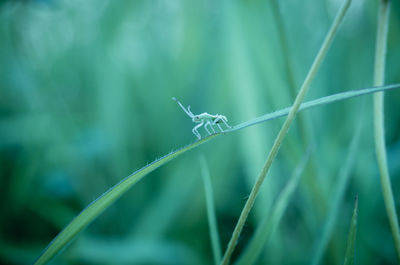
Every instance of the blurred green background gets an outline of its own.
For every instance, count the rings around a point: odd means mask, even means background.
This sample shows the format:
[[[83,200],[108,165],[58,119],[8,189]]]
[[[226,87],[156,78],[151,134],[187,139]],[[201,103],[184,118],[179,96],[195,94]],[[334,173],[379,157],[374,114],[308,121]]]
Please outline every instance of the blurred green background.
[[[253,0],[191,1],[168,0],[132,1],[87,0],[40,0],[34,1],[0,1],[0,264],[31,264],[64,226],[93,200],[124,177],[164,154],[194,141],[193,123],[170,97],[176,97],[185,105],[190,104],[195,114],[203,112],[225,114],[232,125],[290,105],[307,72],[342,1]],[[279,119],[218,138],[182,156],[147,176],[83,231],[51,264],[212,264],[212,255],[198,155],[204,154],[209,165],[214,191],[219,232],[224,250],[255,178],[259,172],[283,120]],[[356,250],[357,264],[395,264],[396,256],[382,197],[372,135],[371,96],[366,96],[363,109],[359,98],[314,109],[300,114],[309,136],[305,138],[297,122],[290,131],[256,202],[234,256],[238,257],[262,218],[269,213],[276,197],[311,143],[313,166],[309,166],[276,232],[258,260],[258,264],[309,264],[332,201],[339,172],[342,168],[357,121],[363,117],[362,139],[334,230],[324,255],[323,264],[342,264],[355,195],[359,194],[359,222]],[[306,98],[312,99],[352,89],[371,87],[372,79],[378,1],[354,1]],[[397,212],[400,212],[400,91],[391,91],[386,96],[386,134],[389,164]],[[386,83],[400,83],[400,2],[392,1],[387,60]]]

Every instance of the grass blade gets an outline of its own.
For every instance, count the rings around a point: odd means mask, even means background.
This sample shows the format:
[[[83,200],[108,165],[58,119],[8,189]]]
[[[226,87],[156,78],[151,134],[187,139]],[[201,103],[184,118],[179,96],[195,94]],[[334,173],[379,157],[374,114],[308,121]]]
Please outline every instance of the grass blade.
[[[293,194],[297,187],[306,165],[309,159],[310,155],[310,151],[309,150],[300,162],[295,169],[290,178],[288,182],[278,197],[272,212],[271,216],[265,216],[265,217],[258,227],[258,228],[253,237],[246,247],[246,248],[236,264],[237,265],[249,265],[254,264],[270,237],[274,232],[277,228]]]
[[[347,157],[345,162],[340,171],[338,176],[337,185],[333,193],[334,197],[330,206],[327,218],[322,231],[321,237],[317,241],[314,248],[315,249],[313,259],[311,263],[313,265],[319,264],[322,258],[336,222],[336,219],[339,212],[340,208],[351,173],[352,168],[354,164],[356,158],[361,132],[362,118],[358,124],[351,141],[350,147],[347,153]]]
[[[375,93],[388,90],[399,88],[400,84],[391,84],[393,85],[382,86],[353,90],[348,91],[335,94],[306,102],[302,103],[298,111],[302,111],[311,108],[328,104],[350,98],[357,97],[362,95]],[[231,129],[224,131],[229,132],[243,129],[250,126],[268,121],[274,119],[288,115],[292,108],[293,107],[288,107],[283,109],[260,116],[250,120],[246,121],[235,126]]]
[[[273,161],[274,160],[287,133],[306,95],[311,83],[315,76],[331,44],[339,26],[345,15],[352,0],[345,0],[342,6],[338,12],[317,54],[305,79],[297,95],[292,107],[275,140],[264,165],[254,184],[249,196],[241,213],[225,252],[221,265],[227,265],[229,262],[238,241],[241,232],[249,214],[253,206],[259,190],[266,176],[269,171]]]
[[[108,207],[121,196],[130,188],[141,179],[154,170],[182,154],[222,134],[218,133],[202,139],[169,154],[157,160],[137,171],[133,173],[111,188],[89,205],[65,227],[41,254],[34,264],[37,265],[45,264],[53,257],[81,231],[91,222],[96,218]],[[392,85],[361,89],[336,94],[314,100],[304,103],[300,106],[299,110],[303,110],[314,107],[320,106],[358,96],[365,95],[382,91],[400,88],[400,84],[394,84]],[[230,130],[225,131],[225,134],[264,122],[285,116],[290,112],[291,107],[267,114],[235,126]]]
[[[207,162],[204,155],[200,156],[201,170],[205,193],[206,201],[207,214],[209,227],[210,237],[212,245],[213,255],[215,264],[219,264],[222,256],[221,251],[220,239],[219,236],[216,216],[214,204],[213,192],[210,174]]]
[[[297,93],[297,86],[295,80],[294,74],[293,60],[291,55],[285,30],[284,20],[280,8],[281,3],[277,0],[270,1],[272,9],[272,13],[276,24],[279,45],[281,48],[281,52],[283,59],[283,63],[285,76],[291,97],[294,99]],[[321,204],[305,206],[308,207],[318,207],[317,212],[322,213],[321,209],[325,203],[322,195],[320,171],[318,172],[317,160],[314,153],[311,153],[306,171],[306,177],[305,179],[306,187],[310,194],[310,199],[306,201],[309,203],[316,200],[321,201]],[[316,141],[314,136],[314,131],[312,128],[312,123],[308,116],[304,114],[299,114],[297,117],[297,122],[301,145],[304,151],[309,147],[316,145]]]
[[[350,228],[348,236],[346,252],[344,261],[343,265],[353,265],[354,263],[355,250],[355,246],[357,227],[358,207],[358,196],[356,196],[355,201],[355,203],[352,217],[351,222]]]
[[[397,251],[398,262],[400,262],[400,233],[398,219],[395,206],[389,173],[386,152],[384,121],[384,96],[383,92],[374,95],[374,133],[375,147],[381,182],[383,196],[394,242],[396,253]],[[378,23],[375,57],[374,74],[374,85],[384,85],[387,38],[389,20],[390,6],[390,0],[380,0]]]
[[[141,169],[133,173],[111,188],[90,204],[61,231],[57,236],[48,246],[34,264],[37,265],[45,264],[53,257],[83,229],[131,187],[148,174],[157,168],[165,164],[179,155],[188,151],[216,136],[213,135],[196,142],[169,154],[153,162]]]

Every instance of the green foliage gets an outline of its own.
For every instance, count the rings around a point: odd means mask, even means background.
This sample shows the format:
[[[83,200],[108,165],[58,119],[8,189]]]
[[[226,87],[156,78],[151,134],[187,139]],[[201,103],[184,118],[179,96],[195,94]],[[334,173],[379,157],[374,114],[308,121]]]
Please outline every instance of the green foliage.
[[[179,149],[156,160],[148,165],[133,173],[108,190],[84,209],[76,218],[71,221],[49,245],[35,263],[35,265],[44,264],[48,262],[53,257],[68,243],[72,240],[74,236],[87,226],[91,222],[96,218],[107,208],[140,180],[154,170],[179,156],[180,155],[204,143],[221,134],[222,133],[216,133],[211,135]],[[313,106],[321,103],[325,104],[347,98],[370,93],[374,91],[379,91],[387,89],[391,89],[400,87],[400,85],[393,85],[384,87],[366,89],[344,93],[341,97],[338,94],[313,101],[304,103],[302,109]],[[262,117],[266,121],[281,117],[283,113],[289,114],[291,107],[268,115],[264,115],[260,118],[256,118],[252,124],[245,123],[248,125],[240,124],[223,133],[225,134],[259,123]],[[211,208],[210,188],[210,185],[207,184],[206,189],[208,199],[207,206],[208,210],[211,211],[210,216],[214,212]],[[215,237],[215,223],[212,230],[214,246],[217,243]],[[210,225],[216,221],[209,221]]]
[[[198,157],[199,152],[205,155],[212,178],[215,211],[222,250],[226,247],[240,212],[283,120],[278,118],[288,114],[296,94],[340,5],[340,1],[178,1],[43,0],[39,1],[3,1],[0,5],[0,229],[0,264],[32,264],[44,252],[47,259],[58,253],[49,264],[212,264],[213,256]],[[261,264],[309,264],[314,254],[315,246],[336,196],[337,173],[344,166],[356,123],[362,115],[365,120],[354,165],[320,264],[342,264],[354,194],[360,198],[357,232],[357,264],[394,264],[396,255],[378,176],[379,172],[374,151],[371,96],[365,96],[366,111],[359,113],[360,99],[343,100],[350,97],[378,91],[372,85],[378,1],[355,2],[350,8],[300,110],[320,106],[301,112],[292,125],[271,168],[268,179],[261,188],[232,258],[233,263],[242,254],[266,216],[273,216],[281,194],[298,162],[304,159],[305,150],[311,145],[310,159],[287,206],[257,261]],[[387,87],[384,124],[388,166],[393,192],[393,205],[399,213],[399,144],[398,85]],[[170,97],[177,97],[195,112],[227,115],[230,125],[237,125],[230,131],[197,143],[191,131],[194,125]],[[395,0],[392,4],[387,45],[385,84],[400,84],[400,43],[399,3]],[[169,155],[148,164],[165,153]],[[137,173],[121,181],[133,171]]]
[[[275,139],[260,173],[257,177],[255,182],[251,189],[249,196],[242,210],[222,260],[220,265],[228,265],[230,261],[231,257],[239,239],[239,237],[251,210],[255,202],[255,200],[266,177],[269,172],[273,162],[276,157],[281,146],[296,116],[314,78],[335,36],[336,32],[344,17],[352,0],[345,0],[342,6],[339,10],[328,32],[325,37],[323,42],[303,82],[299,91],[296,96],[292,106],[278,134]]]

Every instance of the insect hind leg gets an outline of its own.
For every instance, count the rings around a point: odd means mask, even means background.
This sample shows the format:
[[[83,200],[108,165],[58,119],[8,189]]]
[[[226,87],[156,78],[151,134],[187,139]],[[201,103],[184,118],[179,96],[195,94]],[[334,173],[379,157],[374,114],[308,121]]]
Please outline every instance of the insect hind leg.
[[[233,128],[232,127],[228,125],[227,121],[223,118],[221,118],[222,122],[229,128]]]
[[[223,119],[219,116],[214,120],[213,125],[217,125],[221,132],[224,132],[223,128],[222,128],[219,123],[222,119],[223,122]]]

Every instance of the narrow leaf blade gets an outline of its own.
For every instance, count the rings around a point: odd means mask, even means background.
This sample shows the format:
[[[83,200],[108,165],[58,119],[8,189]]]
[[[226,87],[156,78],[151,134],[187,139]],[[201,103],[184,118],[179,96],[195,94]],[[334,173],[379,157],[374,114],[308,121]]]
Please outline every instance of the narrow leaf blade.
[[[356,196],[354,208],[349,232],[348,236],[346,254],[345,253],[344,265],[353,265],[354,263],[355,249],[356,236],[357,228],[358,208],[358,196]]]
[[[214,260],[215,264],[219,264],[220,260],[221,260],[222,254],[220,240],[219,236],[216,216],[215,209],[211,179],[209,171],[208,164],[204,156],[200,156],[201,168],[206,200],[206,204],[208,220],[210,235],[212,246]]]
[[[45,264],[52,258],[78,234],[82,230],[88,225],[115,201],[125,193],[129,189],[144,177],[154,170],[182,154],[190,150],[211,139],[218,134],[215,134],[182,148],[163,157],[153,162],[132,174],[124,179],[104,193],[89,205],[64,228],[48,246],[35,262],[34,265],[38,265]]]

